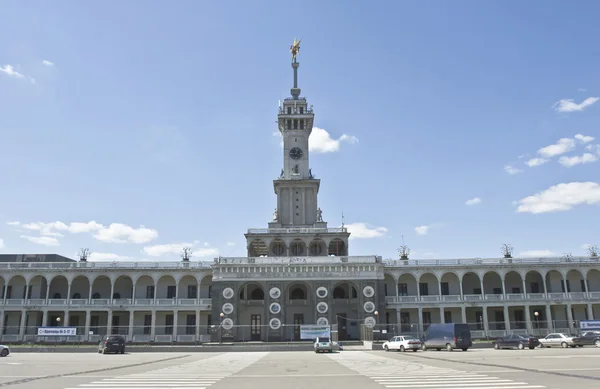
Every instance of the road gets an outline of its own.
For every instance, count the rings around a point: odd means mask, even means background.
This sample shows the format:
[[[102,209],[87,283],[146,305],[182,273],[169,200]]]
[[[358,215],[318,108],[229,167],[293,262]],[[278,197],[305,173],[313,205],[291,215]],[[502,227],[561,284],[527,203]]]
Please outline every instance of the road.
[[[311,389],[328,388],[367,389],[570,389],[598,387],[600,383],[600,348],[580,348],[573,349],[500,350],[478,349],[468,351],[440,352],[433,351],[410,353],[375,351],[346,351],[330,354],[317,354],[310,352],[167,353],[143,353],[119,355],[102,355],[91,353],[30,353],[16,354],[0,359],[0,389],[134,389],[238,389]]]

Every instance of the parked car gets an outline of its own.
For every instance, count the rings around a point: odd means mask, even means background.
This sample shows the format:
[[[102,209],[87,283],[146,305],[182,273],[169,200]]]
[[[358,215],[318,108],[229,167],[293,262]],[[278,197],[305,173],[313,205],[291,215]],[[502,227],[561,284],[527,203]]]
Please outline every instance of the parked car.
[[[494,348],[499,349],[516,348],[521,350],[525,348],[534,349],[541,344],[538,338],[530,335],[509,335],[498,339],[494,343]]]
[[[456,348],[466,351],[472,346],[471,333],[467,324],[449,323],[443,324],[431,324],[422,336],[421,343],[421,347],[423,351],[432,348],[439,351],[443,348],[449,351],[451,351]]]
[[[578,342],[577,342],[579,347],[583,347],[585,345],[595,345],[596,347],[600,347],[600,331],[588,331],[581,333],[578,337]]]
[[[421,346],[421,341],[413,336],[407,335],[402,335],[400,336],[396,336],[385,342],[384,342],[382,347],[385,351],[394,350],[398,350],[402,352],[410,349],[415,353]]]
[[[125,350],[125,344],[126,342],[124,337],[116,335],[105,335],[102,339],[99,344],[98,353],[106,354],[112,352],[117,353],[124,354]]]
[[[579,344],[579,338],[572,336],[568,336],[562,333],[550,333],[546,337],[538,339],[542,347],[548,347],[546,348],[555,347],[561,347],[565,348],[572,347],[577,347]]]
[[[326,352],[331,353],[333,350],[333,346],[330,338],[328,337],[317,337],[314,344],[314,349],[315,353],[324,352]]]
[[[9,355],[10,353],[10,349],[9,347],[4,345],[0,345],[0,357],[5,357]]]

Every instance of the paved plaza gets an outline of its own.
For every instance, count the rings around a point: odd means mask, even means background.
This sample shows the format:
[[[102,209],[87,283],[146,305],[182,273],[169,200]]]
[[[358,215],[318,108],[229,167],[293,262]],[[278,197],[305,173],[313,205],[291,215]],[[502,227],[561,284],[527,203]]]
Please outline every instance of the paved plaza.
[[[164,353],[136,353],[121,355],[102,355],[91,353],[30,353],[16,354],[0,359],[0,388],[21,389],[123,389],[144,388],[231,389],[235,388],[252,389],[339,388],[358,389],[530,389],[536,388],[569,389],[597,387],[600,383],[600,348],[577,349],[496,350],[488,349],[477,349],[466,352],[428,352],[408,353],[373,351],[346,351],[330,354],[317,354],[310,352]]]

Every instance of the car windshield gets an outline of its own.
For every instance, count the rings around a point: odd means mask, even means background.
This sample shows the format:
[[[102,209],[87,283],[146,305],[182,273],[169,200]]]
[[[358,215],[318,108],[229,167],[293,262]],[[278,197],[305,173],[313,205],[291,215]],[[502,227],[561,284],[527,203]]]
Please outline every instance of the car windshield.
[[[328,338],[323,337],[325,338],[318,338],[318,340],[320,343],[329,342],[330,342],[330,339]]]
[[[404,339],[407,340],[415,340],[416,338],[412,336],[404,336]]]

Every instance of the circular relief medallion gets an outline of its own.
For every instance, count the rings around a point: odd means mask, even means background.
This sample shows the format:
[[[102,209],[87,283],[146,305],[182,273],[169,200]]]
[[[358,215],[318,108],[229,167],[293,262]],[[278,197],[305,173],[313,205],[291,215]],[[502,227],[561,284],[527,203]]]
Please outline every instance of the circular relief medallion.
[[[234,324],[233,320],[229,318],[227,318],[222,321],[222,326],[225,330],[229,330],[233,328]]]
[[[227,315],[232,314],[234,310],[234,306],[230,303],[224,303],[222,307],[222,312]]]
[[[231,299],[234,295],[234,291],[233,289],[228,287],[223,290],[222,294],[225,299]]]
[[[278,299],[281,295],[281,291],[280,289],[276,287],[272,287],[269,292],[270,297],[273,299]]]
[[[373,328],[375,326],[376,322],[376,320],[372,317],[366,317],[364,321],[365,326],[369,328]]]
[[[365,312],[370,313],[374,312],[375,308],[375,304],[373,302],[369,301],[367,302],[365,302],[363,307],[364,307]]]
[[[365,297],[369,298],[374,296],[375,292],[374,288],[370,286],[367,286],[363,288],[363,293]]]
[[[276,314],[280,313],[281,307],[279,303],[272,303],[269,308],[269,309],[272,314]]]
[[[271,329],[276,330],[280,328],[281,326],[281,321],[277,318],[273,318],[269,321],[269,325]]]
[[[329,325],[328,319],[324,317],[322,317],[317,320],[317,325],[321,326],[325,326]]]
[[[326,298],[328,294],[328,292],[327,288],[323,287],[319,287],[318,289],[317,287],[316,293],[319,298]]]
[[[317,304],[316,308],[319,313],[326,313],[328,310],[328,304],[324,302],[321,302]]]

